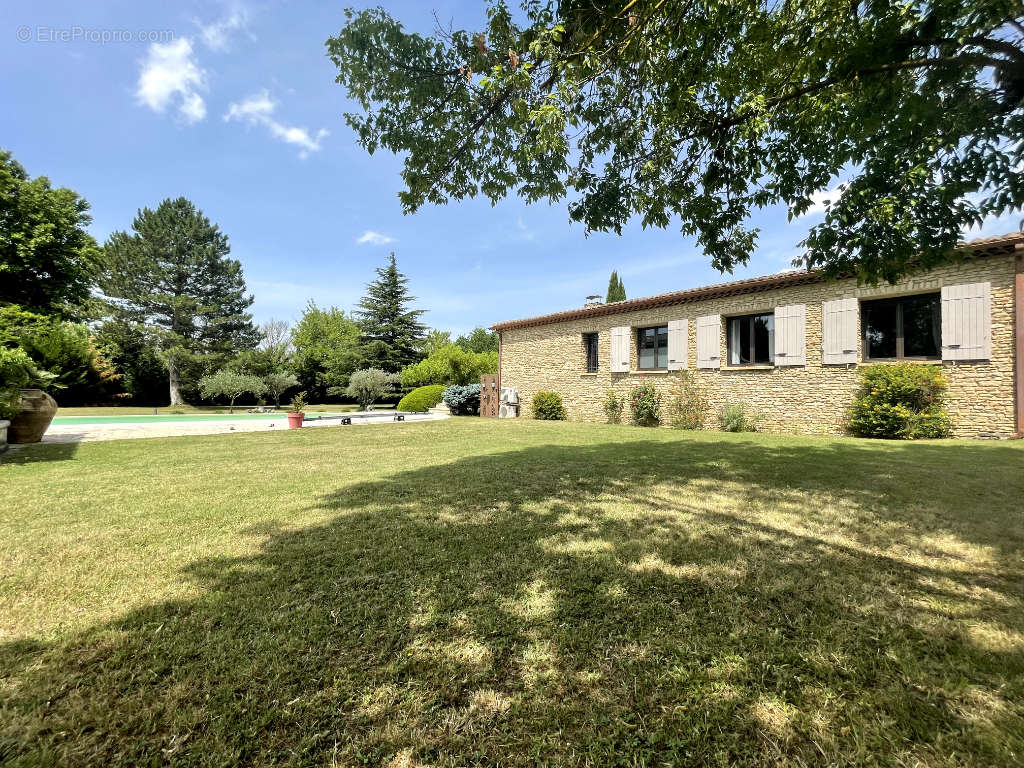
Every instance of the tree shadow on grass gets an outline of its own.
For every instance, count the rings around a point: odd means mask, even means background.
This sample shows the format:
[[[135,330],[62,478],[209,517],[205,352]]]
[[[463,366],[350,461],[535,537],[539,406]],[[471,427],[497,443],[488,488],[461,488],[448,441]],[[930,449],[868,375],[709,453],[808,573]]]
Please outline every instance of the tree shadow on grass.
[[[889,446],[883,451],[855,443],[763,443],[654,440],[578,447],[544,446],[481,456],[341,487],[312,503],[338,512],[329,524],[298,530],[258,531],[266,541],[256,556],[206,560],[185,569],[203,588],[200,598],[151,606],[57,644],[17,641],[0,647],[0,758],[27,764],[534,764],[842,764],[1009,765],[1024,751],[1024,632],[1019,499],[1023,489],[1013,447],[960,445]]]
[[[79,440],[77,435],[69,435],[69,440],[62,442],[10,445],[6,451],[0,454],[0,464],[25,464],[43,462],[67,461],[73,459],[77,452]]]

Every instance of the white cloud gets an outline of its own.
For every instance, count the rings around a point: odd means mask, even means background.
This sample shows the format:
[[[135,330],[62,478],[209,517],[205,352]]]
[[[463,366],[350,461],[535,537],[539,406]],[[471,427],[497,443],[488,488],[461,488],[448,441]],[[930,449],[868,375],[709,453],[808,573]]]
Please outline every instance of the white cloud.
[[[235,5],[227,15],[218,21],[205,25],[195,19],[195,23],[199,29],[200,36],[204,44],[213,51],[223,51],[229,48],[230,38],[233,33],[247,29],[248,19],[248,12],[242,5]]]
[[[356,241],[357,244],[386,245],[394,242],[394,238],[390,236],[370,230],[366,230]]]
[[[845,184],[840,184],[831,189],[819,190],[811,195],[812,204],[800,217],[808,216],[825,212],[828,203],[835,203],[842,194],[845,188]]]
[[[166,43],[154,43],[150,45],[145,58],[142,62],[136,92],[137,101],[158,113],[164,113],[171,104],[176,103],[181,117],[186,123],[194,123],[203,120],[206,114],[206,107],[200,92],[206,88],[206,73],[199,65],[194,55],[191,40],[185,36]]]
[[[272,136],[277,139],[300,148],[299,158],[306,158],[309,153],[319,151],[322,140],[330,134],[326,129],[322,129],[311,135],[307,129],[283,124],[273,117],[277,106],[266,89],[237,103],[232,103],[224,117],[225,121],[238,120],[255,125],[261,125],[267,128]]]

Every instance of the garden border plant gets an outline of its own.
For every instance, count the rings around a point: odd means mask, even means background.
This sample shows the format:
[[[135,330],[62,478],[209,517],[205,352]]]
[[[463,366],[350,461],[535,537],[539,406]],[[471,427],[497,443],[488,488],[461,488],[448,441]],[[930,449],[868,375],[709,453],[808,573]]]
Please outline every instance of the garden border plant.
[[[561,395],[554,391],[541,390],[534,394],[532,401],[532,410],[533,418],[539,420],[565,420],[567,416]]]
[[[697,382],[696,378],[691,372],[682,370],[679,378],[674,384],[667,409],[669,422],[673,428],[693,430],[704,428],[712,406],[708,390]]]
[[[642,380],[634,385],[630,392],[628,400],[630,407],[632,424],[639,426],[658,426],[661,421],[661,395],[656,389],[653,383],[648,380]]]
[[[750,406],[744,402],[727,402],[719,409],[719,421],[721,429],[728,432],[740,433],[745,432],[756,432],[757,414],[751,410]]]
[[[609,424],[620,424],[622,420],[622,416],[625,406],[625,398],[621,397],[612,389],[608,389],[602,406]]]
[[[944,397],[947,387],[947,381],[941,369],[936,366],[907,363],[893,364],[877,364],[863,367],[860,371],[861,385],[848,412],[847,428],[854,436],[888,439],[924,439],[949,437],[952,432],[952,425],[944,406]]]

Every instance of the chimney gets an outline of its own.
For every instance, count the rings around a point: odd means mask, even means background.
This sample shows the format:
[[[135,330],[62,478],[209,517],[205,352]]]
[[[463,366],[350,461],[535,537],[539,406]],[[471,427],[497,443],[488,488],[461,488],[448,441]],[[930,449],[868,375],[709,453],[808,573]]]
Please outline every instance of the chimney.
[[[602,296],[598,295],[591,295],[586,297],[584,307],[590,307],[597,306],[603,304]]]

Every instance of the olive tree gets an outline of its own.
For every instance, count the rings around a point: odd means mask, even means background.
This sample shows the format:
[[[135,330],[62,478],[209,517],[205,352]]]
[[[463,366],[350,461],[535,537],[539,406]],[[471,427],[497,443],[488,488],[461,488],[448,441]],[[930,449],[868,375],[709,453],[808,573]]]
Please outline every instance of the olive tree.
[[[351,376],[345,394],[357,401],[361,410],[372,410],[373,403],[393,391],[399,380],[398,375],[374,368],[355,371]]]
[[[233,406],[237,397],[247,393],[259,396],[267,392],[267,386],[263,379],[257,376],[235,372],[227,369],[223,369],[214,374],[201,378],[199,382],[200,393],[207,399],[223,396],[229,398],[229,412],[233,414]]]

